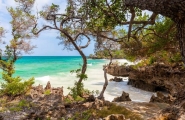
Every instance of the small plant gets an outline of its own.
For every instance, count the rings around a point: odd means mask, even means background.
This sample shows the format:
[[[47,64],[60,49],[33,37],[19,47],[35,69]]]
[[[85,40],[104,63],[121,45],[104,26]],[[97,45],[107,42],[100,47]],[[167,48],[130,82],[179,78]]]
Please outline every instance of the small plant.
[[[74,113],[76,114],[71,118],[67,119],[70,120],[89,120],[89,119],[92,115],[92,110],[86,110],[86,111]]]
[[[51,93],[51,91],[49,89],[44,91],[44,95],[50,95]]]
[[[156,58],[152,56],[149,58],[149,63],[147,64],[152,65],[155,61],[156,63]]]
[[[84,86],[82,82],[79,82],[75,81],[74,87],[68,87],[68,88],[70,91],[70,96],[71,94],[74,99],[75,99],[79,96],[81,96],[82,98],[83,94],[84,94],[89,90],[85,90],[84,87]],[[73,70],[69,71],[73,74],[74,73],[76,73],[76,77],[79,78],[83,78],[81,79],[86,80],[88,78],[86,74],[81,74],[81,69],[76,69],[78,70]]]
[[[16,103],[8,105],[7,105],[9,110],[12,111],[20,111],[25,108],[30,108],[31,104],[25,100],[23,100],[19,101],[19,102],[15,104]]]
[[[70,94],[76,101],[76,98],[80,95],[82,95],[84,91],[84,87],[83,83],[80,83],[80,84],[77,82],[76,81],[73,87],[68,87],[68,88],[70,91],[69,95]]]

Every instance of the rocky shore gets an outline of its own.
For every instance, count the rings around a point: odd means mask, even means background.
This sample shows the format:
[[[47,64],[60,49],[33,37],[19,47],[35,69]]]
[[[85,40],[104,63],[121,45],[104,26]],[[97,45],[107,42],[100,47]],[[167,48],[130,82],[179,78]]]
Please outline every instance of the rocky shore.
[[[154,95],[151,97],[150,102],[159,103],[166,103],[170,105],[171,106],[162,110],[156,119],[163,120],[163,119],[168,120],[184,120],[185,118],[185,89],[184,91],[185,85],[185,70],[182,65],[181,65],[177,63],[171,66],[166,65],[162,63],[156,63],[150,66],[140,67],[136,68],[135,66],[125,66],[123,65],[121,66],[117,64],[111,64],[108,69],[107,72],[112,75],[118,77],[127,77],[129,78],[128,85],[131,85],[138,88],[149,91],[157,92],[156,96]],[[164,93],[166,94],[164,96],[163,92]]]
[[[128,93],[123,92],[123,94],[119,97],[115,98],[113,102],[98,99],[91,95],[84,97],[83,100],[75,101],[71,95],[63,96],[63,87],[53,88],[49,81],[45,88],[41,85],[34,87],[24,96],[20,96],[10,100],[7,96],[1,97],[0,108],[0,120],[156,120],[161,115],[161,111],[168,108],[170,104],[162,103],[157,103],[153,102],[149,103],[142,103],[132,102],[130,98]],[[179,113],[182,117],[180,110]],[[4,99],[7,102],[3,102]]]
[[[170,93],[172,95],[174,95],[185,86],[185,71],[179,64],[175,64],[172,66],[168,66],[161,63],[160,63],[153,64],[155,65],[144,67],[140,67],[136,69],[133,68],[133,66],[120,66],[116,64],[112,64],[109,68],[107,72],[108,72],[108,74],[115,76],[125,77],[129,77],[129,81],[128,84],[141,89],[149,91],[154,91],[154,92],[158,91],[162,91]]]
[[[37,86],[31,88],[26,95],[22,96],[18,96],[12,99],[8,96],[2,96],[0,99],[0,120],[185,120],[185,91],[183,91],[184,81],[185,78],[183,69],[180,69],[180,66],[177,64],[171,67],[167,66],[163,64],[156,64],[152,66],[148,67],[143,67],[135,69],[131,66],[120,66],[116,64],[112,64],[108,69],[108,73],[116,77],[111,81],[121,82],[123,80],[119,77],[129,77],[129,84],[130,84],[141,89],[158,92],[150,98],[150,102],[135,102],[131,101],[128,93],[122,91],[122,95],[115,98],[112,102],[103,100],[96,98],[91,94],[85,96],[76,100],[69,94],[66,96],[63,95],[63,87],[53,88],[49,81],[45,88],[41,85]],[[164,95],[163,92],[170,93]]]

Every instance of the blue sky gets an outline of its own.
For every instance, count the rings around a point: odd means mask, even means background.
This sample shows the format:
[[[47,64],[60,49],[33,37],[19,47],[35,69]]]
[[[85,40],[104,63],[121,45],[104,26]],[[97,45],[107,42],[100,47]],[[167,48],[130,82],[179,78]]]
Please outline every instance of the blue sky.
[[[75,50],[71,51],[65,50],[63,50],[64,46],[57,44],[61,41],[58,39],[56,39],[57,35],[57,32],[55,31],[45,31],[39,35],[39,37],[31,41],[33,45],[34,45],[38,46],[31,52],[33,53],[28,55],[35,56],[79,56],[79,53]],[[9,6],[15,7],[16,5],[17,4],[13,1],[15,0],[0,0],[0,26],[4,27],[7,30],[6,37],[2,39],[6,41],[7,41],[11,39],[11,33],[10,35],[11,29],[11,27],[9,23],[11,20],[11,18],[8,12],[7,11],[7,7],[11,7]],[[66,0],[36,0],[36,2],[35,7],[39,10],[41,10],[44,5],[51,5],[52,3],[60,5],[60,12],[64,12],[64,11],[66,7]],[[94,50],[94,43],[92,40],[91,43],[88,47],[89,48],[83,49],[83,50],[86,56],[87,55],[92,54]],[[3,46],[1,45],[0,45],[1,48]],[[27,54],[22,54],[25,55]]]

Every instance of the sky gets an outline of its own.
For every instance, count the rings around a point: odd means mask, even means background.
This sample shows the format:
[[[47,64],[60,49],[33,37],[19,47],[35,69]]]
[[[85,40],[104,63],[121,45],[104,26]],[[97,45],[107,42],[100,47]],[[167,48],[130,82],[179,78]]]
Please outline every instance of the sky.
[[[32,54],[23,54],[23,56],[79,56],[79,53],[75,50],[72,51],[64,50],[64,46],[60,45],[58,45],[60,41],[60,40],[56,38],[58,33],[58,32],[49,30],[44,32],[43,32],[40,34],[38,38],[31,40],[31,43],[36,46],[31,53]],[[13,39],[10,33],[11,31],[11,27],[9,23],[11,21],[11,17],[8,12],[7,9],[7,7],[16,7],[17,4],[13,1],[15,0],[0,0],[0,26],[4,28],[7,31],[6,36],[2,39],[6,41]],[[50,5],[53,3],[59,5],[60,5],[60,12],[64,12],[67,4],[66,0],[36,0],[34,8],[35,7],[39,10],[37,11],[41,10],[44,5]],[[94,48],[94,43],[92,40],[91,43],[88,47],[88,48],[83,49],[83,51],[87,57],[89,54],[93,54]],[[1,45],[0,47],[2,47]]]

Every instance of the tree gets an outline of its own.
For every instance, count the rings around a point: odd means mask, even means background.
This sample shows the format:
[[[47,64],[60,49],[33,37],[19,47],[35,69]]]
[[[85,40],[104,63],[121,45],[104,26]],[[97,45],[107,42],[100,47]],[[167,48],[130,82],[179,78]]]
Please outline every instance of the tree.
[[[30,87],[32,86],[34,82],[34,78],[30,78],[29,80],[23,81],[22,80],[18,75],[18,77],[14,77],[13,74],[15,73],[14,66],[14,65],[17,60],[21,55],[22,52],[28,53],[35,47],[31,45],[29,39],[33,38],[32,37],[31,29],[30,28],[34,22],[33,20],[33,16],[30,16],[22,12],[20,9],[16,8],[15,10],[12,8],[8,8],[8,10],[12,18],[12,21],[10,22],[12,26],[12,32],[11,32],[13,37],[12,40],[9,41],[10,43],[6,45],[4,52],[1,52],[0,57],[0,68],[3,70],[2,77],[4,81],[5,82],[1,83],[1,94],[11,96],[9,97],[14,97],[16,96],[25,94]],[[3,36],[3,28],[1,28],[1,36]]]
[[[184,32],[185,26],[185,12],[184,7],[185,1],[181,0],[170,1],[166,0],[155,1],[139,0],[126,0],[125,2],[125,6],[130,7],[136,7],[141,9],[142,10],[149,10],[156,14],[160,14],[164,16],[168,17],[176,23],[177,33],[177,40],[179,41],[179,45],[182,57],[182,59],[185,65],[185,30]]]
[[[87,75],[85,74],[87,67],[87,59],[85,55],[82,50],[83,49],[87,47],[90,43],[91,39],[90,38],[90,34],[89,36],[88,31],[85,27],[87,26],[84,24],[85,19],[82,14],[78,13],[78,11],[76,11],[78,7],[78,4],[73,2],[72,0],[68,0],[68,4],[66,10],[66,12],[64,14],[59,12],[59,5],[52,4],[51,6],[45,6],[42,11],[39,12],[39,14],[35,20],[36,22],[34,26],[33,27],[33,31],[32,29],[33,34],[38,35],[42,32],[46,30],[54,30],[57,32],[59,32],[59,36],[57,38],[61,40],[62,41],[58,44],[64,44],[65,48],[67,48],[69,50],[77,50],[83,59],[83,64],[80,70],[81,70],[81,74],[78,75],[79,79],[77,83],[77,92],[78,91],[80,91],[80,89],[78,86],[82,86],[80,84],[82,83],[83,79],[87,78]],[[29,6],[33,6],[34,2],[33,0],[25,1],[27,0],[17,0],[20,4],[20,9],[21,7],[22,11],[30,15],[32,14],[31,11],[31,7],[26,7]],[[45,24],[41,27],[39,27],[38,20],[42,20],[41,19],[46,21],[50,23],[51,24]],[[82,45],[82,41],[84,41],[84,39],[88,39],[87,40],[85,45]],[[79,92],[81,97],[82,95],[82,93],[80,92]]]
[[[143,29],[155,24],[156,17],[160,14],[169,18],[176,24],[177,34],[177,39],[179,42],[179,47],[181,52],[182,60],[185,64],[185,37],[184,33],[185,23],[184,19],[185,15],[184,4],[185,4],[183,0],[170,1],[168,0],[162,0],[158,1],[158,0],[153,1],[143,0],[109,0],[111,1],[105,0],[88,0],[86,1],[81,1],[82,6],[82,10],[90,20],[86,23],[92,28],[94,26],[94,30],[100,32],[94,32],[98,36],[102,36],[101,33],[109,31],[117,26],[124,25],[128,25],[128,31],[125,37],[124,36],[121,41],[126,40],[125,38],[128,40],[133,39],[137,40],[137,34]],[[138,20],[137,17],[141,16],[142,11],[140,10],[149,10],[153,12],[147,19],[143,20]]]

